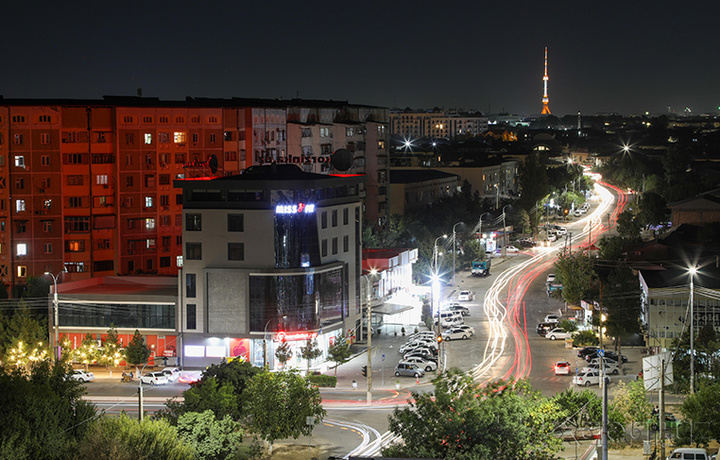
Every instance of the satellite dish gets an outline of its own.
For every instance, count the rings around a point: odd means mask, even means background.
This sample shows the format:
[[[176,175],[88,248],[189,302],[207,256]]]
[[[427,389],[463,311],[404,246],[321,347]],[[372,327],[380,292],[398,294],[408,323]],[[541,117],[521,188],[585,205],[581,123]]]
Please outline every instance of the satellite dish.
[[[209,157],[208,165],[210,169],[212,174],[216,173],[218,169],[218,160],[215,154],[212,154],[210,158]]]
[[[335,151],[331,156],[331,163],[334,168],[339,171],[346,171],[350,169],[353,163],[353,156],[351,152],[344,148],[340,148]]]

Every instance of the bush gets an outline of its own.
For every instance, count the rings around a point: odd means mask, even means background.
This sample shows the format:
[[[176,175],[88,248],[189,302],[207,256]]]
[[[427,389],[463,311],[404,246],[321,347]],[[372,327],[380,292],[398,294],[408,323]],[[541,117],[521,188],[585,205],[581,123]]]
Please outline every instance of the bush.
[[[585,330],[573,335],[573,340],[574,346],[582,347],[587,346],[597,346],[599,343],[599,339],[593,331],[589,330]]]
[[[320,387],[336,387],[337,379],[335,376],[323,375],[312,375],[308,377],[311,384]]]
[[[563,319],[558,325],[559,328],[566,332],[573,332],[577,330],[577,325],[575,321],[570,321],[566,319]]]

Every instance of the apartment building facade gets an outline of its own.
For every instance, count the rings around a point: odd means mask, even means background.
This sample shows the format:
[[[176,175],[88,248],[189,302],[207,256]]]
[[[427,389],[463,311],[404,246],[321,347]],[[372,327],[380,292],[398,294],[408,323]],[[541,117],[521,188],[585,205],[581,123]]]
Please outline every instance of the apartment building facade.
[[[58,274],[60,283],[103,276],[151,273],[176,275],[178,259],[182,254],[182,194],[171,185],[176,178],[234,175],[253,165],[289,162],[291,155],[302,155],[304,138],[299,133],[296,144],[288,143],[288,128],[294,131],[298,122],[318,129],[311,136],[312,154],[303,158],[307,168],[325,174],[342,172],[367,174],[374,179],[360,194],[366,198],[368,217],[382,225],[387,221],[387,109],[352,105],[340,102],[239,99],[193,99],[182,101],[161,101],[153,98],[107,97],[102,100],[0,100],[0,281],[10,286],[21,286],[29,276],[41,276],[46,272]],[[322,141],[321,125],[332,132],[331,153],[341,148],[354,153],[347,171],[337,171]]]
[[[462,136],[476,136],[488,131],[488,117],[484,116],[478,112],[468,113],[453,111],[446,112],[438,109],[430,111],[417,111],[407,110],[390,112],[390,126],[391,134],[404,137],[409,140],[420,138],[443,138],[452,139]]]

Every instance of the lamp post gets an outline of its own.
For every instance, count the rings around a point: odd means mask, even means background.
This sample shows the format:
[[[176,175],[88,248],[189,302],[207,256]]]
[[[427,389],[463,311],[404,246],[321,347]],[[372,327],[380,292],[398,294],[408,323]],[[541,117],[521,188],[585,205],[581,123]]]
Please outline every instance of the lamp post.
[[[268,325],[274,320],[278,318],[270,318],[266,323],[264,329],[264,337],[263,335],[264,341],[264,368],[268,368],[269,366],[268,358],[267,353],[267,331]],[[287,315],[283,315],[282,318],[283,322],[287,317]]]
[[[366,401],[369,406],[372,401],[372,332],[371,325],[372,315],[371,292],[371,286],[370,275],[374,275],[378,272],[374,269],[369,273],[361,276],[366,280],[367,288],[366,298],[367,302],[367,368],[366,372],[367,376],[367,390]]]
[[[696,267],[689,267],[690,283],[690,296],[689,300],[690,304],[690,393],[694,395],[694,360],[695,362],[694,353],[694,276],[697,271]]]
[[[455,229],[457,225],[459,225],[463,224],[463,222],[459,222],[453,225],[453,280],[453,286],[456,286],[456,272],[455,268],[456,252],[456,231]]]
[[[438,269],[438,263],[437,259],[438,255],[437,246],[437,242],[442,238],[447,238],[447,235],[443,235],[435,239],[434,245],[433,260],[433,268],[435,272],[436,276],[437,275]]]
[[[506,259],[507,240],[506,219],[506,214],[505,210],[506,208],[512,206],[510,205],[506,205],[502,208],[503,228],[503,242],[502,257]]]
[[[59,304],[57,288],[57,279],[65,270],[63,269],[57,276],[50,272],[44,272],[44,275],[48,275],[52,277],[54,285],[53,290],[53,299],[54,321],[53,320],[54,328],[54,338],[55,358],[56,362],[60,360],[59,335]]]

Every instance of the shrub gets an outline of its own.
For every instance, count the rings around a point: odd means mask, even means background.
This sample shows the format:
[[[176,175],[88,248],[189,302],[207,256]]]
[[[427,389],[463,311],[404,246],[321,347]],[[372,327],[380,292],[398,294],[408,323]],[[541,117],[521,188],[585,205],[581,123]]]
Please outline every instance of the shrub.
[[[323,375],[312,375],[308,377],[311,384],[320,387],[336,387],[337,379],[335,376]]]
[[[589,330],[585,330],[577,333],[573,335],[573,342],[575,346],[583,347],[586,346],[597,346],[599,343],[599,339],[593,331]]]

